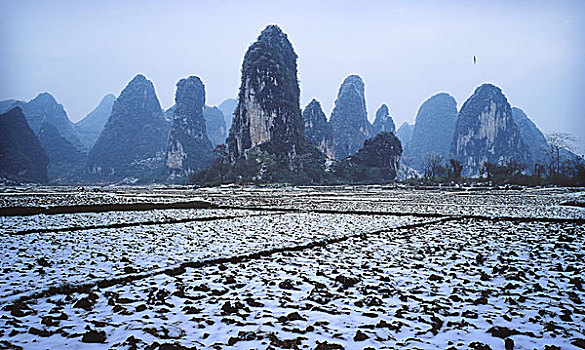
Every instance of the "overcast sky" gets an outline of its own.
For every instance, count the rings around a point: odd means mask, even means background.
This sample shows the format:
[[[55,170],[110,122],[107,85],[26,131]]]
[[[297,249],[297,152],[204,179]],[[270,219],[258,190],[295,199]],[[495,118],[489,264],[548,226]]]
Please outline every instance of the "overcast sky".
[[[107,92],[118,95],[133,76],[141,72],[153,81],[163,108],[168,108],[173,102],[176,82],[183,77],[196,74],[205,82],[208,105],[217,105],[227,98],[236,96],[239,86],[241,64],[245,51],[267,24],[276,23],[287,33],[298,55],[302,108],[313,98],[318,98],[329,117],[340,84],[348,74],[360,74],[365,81],[367,104],[370,120],[381,103],[387,103],[397,126],[404,121],[413,122],[418,108],[425,99],[438,92],[447,92],[455,96],[459,108],[481,82],[491,82],[501,87],[512,105],[522,108],[545,133],[559,131],[570,132],[585,140],[585,1],[292,1],[208,0],[174,1],[133,0],[119,1],[58,1],[0,0],[0,99],[11,98],[29,100],[41,91],[49,91],[63,105],[73,121],[83,118]]]

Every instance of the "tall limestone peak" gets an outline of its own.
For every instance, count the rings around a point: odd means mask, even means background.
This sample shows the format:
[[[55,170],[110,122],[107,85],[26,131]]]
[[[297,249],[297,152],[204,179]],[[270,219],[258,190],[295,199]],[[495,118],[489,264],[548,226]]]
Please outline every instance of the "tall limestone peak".
[[[14,105],[21,108],[31,128],[37,135],[42,124],[46,121],[54,125],[62,137],[66,138],[74,147],[86,153],[87,147],[81,142],[77,133],[68,117],[63,105],[58,103],[52,95],[46,92],[38,94],[34,99],[27,102],[17,101]]]
[[[21,108],[16,107],[0,115],[0,179],[19,182],[47,183],[48,179],[47,170],[49,162],[48,158],[40,143],[29,125]]]
[[[49,160],[48,173],[49,181],[53,182],[62,183],[65,176],[75,168],[81,167],[85,161],[87,154],[87,146],[83,144],[73,124],[69,119],[63,105],[58,103],[56,99],[49,93],[44,92],[39,94],[33,99],[27,102],[21,101],[15,101],[12,106],[18,106],[22,111],[30,127],[37,136],[42,148]]]
[[[193,76],[178,81],[175,99],[175,105],[173,121],[168,143],[165,162],[167,167],[170,171],[172,176],[178,179],[186,179],[196,171],[205,168],[213,159],[211,142],[208,137],[206,131],[206,122],[204,117],[205,99],[205,86],[199,77]]]
[[[522,109],[516,107],[512,107],[512,113],[515,123],[518,127],[521,136],[530,154],[529,159],[530,165],[537,164],[544,165],[549,160],[548,155],[549,147],[546,138],[542,132],[527,115]]]
[[[37,135],[39,141],[42,147],[45,151],[49,160],[48,172],[49,180],[53,183],[61,184],[70,182],[70,175],[82,168],[88,154],[74,145],[60,132],[58,128],[47,119],[45,119],[42,124]]]
[[[0,101],[0,113],[4,113],[7,112],[13,108],[17,106],[14,104],[18,102],[18,101],[14,99],[7,99],[9,100],[4,100]]]
[[[401,142],[393,133],[386,132],[382,132],[365,141],[363,147],[354,154],[338,162],[333,166],[333,174],[337,181],[353,183],[362,183],[371,184],[392,182],[397,176],[402,149]]]
[[[376,113],[375,119],[372,125],[373,132],[376,135],[382,132],[386,132],[395,133],[396,128],[393,120],[391,116],[388,108],[386,104],[382,104],[379,108]]]
[[[226,126],[226,135],[229,134],[229,131],[231,127],[234,116],[235,110],[238,104],[236,99],[230,98],[225,100],[217,107],[223,112],[221,113],[223,113]]]
[[[90,148],[94,145],[111,113],[112,107],[116,98],[114,94],[108,94],[103,97],[97,106],[81,120],[74,124],[76,130],[82,142],[89,148]]]
[[[169,126],[165,119],[152,82],[139,74],[131,80],[114,102],[111,113],[98,139],[89,153],[86,168],[91,181],[98,182],[117,182],[122,180],[143,182],[152,180],[153,172],[161,167],[169,131]]]
[[[365,85],[359,75],[350,75],[345,79],[340,88],[330,120],[333,130],[335,145],[336,159],[342,159],[358,151],[363,145],[364,141],[373,135],[372,127],[367,118],[366,102],[364,92]]]
[[[448,158],[457,114],[457,104],[455,99],[450,95],[446,93],[438,93],[424,101],[417,113],[414,126],[410,140],[405,150],[405,157],[410,166],[416,169],[422,169],[425,154],[434,153]]]
[[[396,132],[396,136],[398,137],[401,142],[403,149],[405,150],[408,148],[414,127],[414,125],[412,125],[405,121],[401,125]]]
[[[225,144],[227,135],[227,129],[225,120],[223,112],[217,107],[205,106],[204,111],[204,116],[206,123],[206,127],[207,135],[211,142],[214,146],[222,144]]]
[[[513,117],[511,107],[501,89],[491,84],[483,84],[475,90],[474,94],[464,103],[457,116],[451,146],[451,154],[463,164],[463,175],[473,176],[478,175],[483,165],[487,162],[499,164],[512,160],[525,165],[529,162],[528,152]]]
[[[257,149],[276,156],[288,162],[297,155],[305,152],[307,143],[303,136],[303,128],[300,111],[299,102],[300,91],[297,76],[297,57],[286,34],[277,25],[269,25],[262,31],[257,40],[248,49],[244,58],[238,102],[232,127],[227,141],[230,159],[234,162],[247,156],[247,152],[252,149]]]
[[[330,158],[335,158],[334,148],[333,133],[330,123],[329,124],[320,104],[316,99],[313,99],[305,108],[302,114],[304,125],[304,134],[308,141],[315,146],[324,154]]]

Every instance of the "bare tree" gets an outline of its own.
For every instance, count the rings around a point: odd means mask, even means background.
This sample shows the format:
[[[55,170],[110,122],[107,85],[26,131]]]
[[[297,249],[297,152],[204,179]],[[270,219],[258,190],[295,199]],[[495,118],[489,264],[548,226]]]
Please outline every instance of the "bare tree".
[[[425,176],[428,180],[429,177],[434,182],[436,176],[443,170],[442,162],[443,160],[443,156],[437,153],[428,153],[424,155],[423,168],[425,172]]]
[[[449,161],[450,166],[449,171],[449,177],[456,180],[461,178],[461,175],[463,167],[460,161],[457,160],[453,158],[452,157]]]
[[[217,155],[217,159],[219,171],[220,179],[223,183],[224,176],[225,174],[224,167],[228,160],[228,154],[227,149],[225,144],[219,144],[214,148],[213,153]]]
[[[559,174],[561,167],[561,163],[560,159],[561,149],[571,150],[576,137],[568,133],[562,133],[558,132],[556,133],[552,133],[547,135],[547,142],[549,146],[548,153],[548,158],[549,175],[553,176]]]

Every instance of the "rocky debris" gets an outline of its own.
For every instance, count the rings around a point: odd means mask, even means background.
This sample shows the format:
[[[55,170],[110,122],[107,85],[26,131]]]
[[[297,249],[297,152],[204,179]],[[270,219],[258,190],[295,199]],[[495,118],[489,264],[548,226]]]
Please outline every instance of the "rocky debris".
[[[24,348],[20,346],[16,345],[13,344],[6,340],[2,339],[1,341],[0,339],[0,347],[4,349],[11,350],[23,350]]]
[[[543,347],[543,350],[562,350],[559,346],[553,345],[548,345],[548,344]]]
[[[369,336],[361,331],[362,330],[358,330],[354,336],[353,339],[355,341],[365,341],[363,340],[369,339]]]
[[[159,326],[145,327],[143,330],[147,333],[160,339],[179,339],[183,338],[186,334],[184,330],[177,327],[173,325],[166,326]]]
[[[285,316],[281,316],[279,319],[280,322],[295,321],[299,320],[302,321],[306,321],[306,318],[302,317],[298,312],[292,312]]]
[[[440,276],[435,274],[431,274],[429,277],[429,281],[436,282],[442,282],[444,278]]]
[[[470,349],[477,350],[492,350],[492,348],[488,345],[478,341],[473,341],[475,342],[471,342],[468,346]]]
[[[250,297],[249,297],[245,299],[245,300],[248,305],[252,307],[264,307],[264,303],[256,301],[254,298]]]
[[[96,302],[98,298],[97,294],[93,293],[91,293],[87,296],[79,299],[73,304],[73,308],[80,308],[85,310],[86,311],[91,311]]]
[[[29,307],[24,301],[17,301],[4,307],[3,308],[4,311],[10,311],[10,315],[16,317],[24,317],[34,313],[34,310]]]
[[[221,310],[222,310],[224,314],[236,314],[241,310],[248,312],[250,312],[249,308],[248,308],[242,303],[238,301],[233,302],[227,301],[222,305]]]
[[[150,289],[149,290],[147,298],[147,304],[152,305],[167,305],[167,300],[166,302],[167,297],[171,294],[165,289],[161,289],[154,287]]]
[[[86,331],[87,332],[83,334],[81,341],[85,343],[105,343],[106,341],[106,332],[104,331],[99,331],[91,329]]]
[[[44,257],[40,257],[42,258],[37,259],[37,261],[36,261],[38,265],[44,267],[49,267],[53,265]]]
[[[33,335],[37,335],[41,337],[49,337],[52,335],[51,332],[46,329],[38,329],[34,327],[30,327],[28,331],[28,333],[32,334]]]
[[[342,289],[347,289],[352,287],[361,281],[358,278],[349,276],[339,275],[335,277],[335,281],[341,284]]]
[[[513,339],[509,338],[506,338],[505,341],[505,349],[508,350],[513,350],[514,348],[514,343]]]
[[[371,124],[368,120],[364,90],[365,84],[359,75],[349,75],[343,82],[339,90],[333,111],[330,118],[330,123],[332,127],[335,144],[335,158],[342,159],[347,157],[358,151],[363,145],[365,140],[375,136],[373,132]]]
[[[504,339],[514,335],[521,334],[521,333],[515,330],[507,328],[508,327],[499,326],[495,326],[488,329],[487,333],[491,334],[492,336],[497,337]]]
[[[443,321],[443,320],[436,316],[431,316],[431,328],[430,330],[432,334],[437,335],[442,327],[444,322]]]
[[[301,337],[300,337],[292,339],[279,339],[277,335],[274,333],[269,333],[268,336],[269,341],[270,339],[270,344],[279,348],[288,349],[297,349],[302,344],[302,340],[307,338]]]
[[[43,316],[41,319],[41,324],[42,324],[48,327],[55,327],[59,326],[61,319],[58,317],[47,316]],[[65,314],[61,314],[65,316],[65,321],[67,318],[67,316]]]
[[[279,282],[278,286],[282,289],[295,290],[300,290],[300,288],[299,288],[293,284],[292,280],[288,279],[285,280],[280,282]]]
[[[317,345],[314,350],[342,350],[346,349],[340,344],[336,343],[330,343],[326,341],[321,342],[318,340],[316,341]]]
[[[197,350],[196,346],[191,347],[187,347],[175,342],[173,343],[161,343],[155,342],[150,345],[144,348],[147,350]]]
[[[513,119],[511,107],[500,88],[490,84],[483,84],[475,90],[474,94],[463,104],[457,116],[455,127],[451,144],[450,152],[454,158],[460,161],[463,166],[463,175],[476,176],[485,163],[499,164],[503,160],[513,160],[521,164],[526,165],[528,161],[528,150]]]

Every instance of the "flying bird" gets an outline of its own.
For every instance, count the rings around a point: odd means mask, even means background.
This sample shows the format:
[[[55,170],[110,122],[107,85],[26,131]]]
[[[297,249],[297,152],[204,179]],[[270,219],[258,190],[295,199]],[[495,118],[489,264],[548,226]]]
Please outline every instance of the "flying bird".
[[[474,54],[473,59],[473,63],[476,64],[477,62],[476,56]]]

